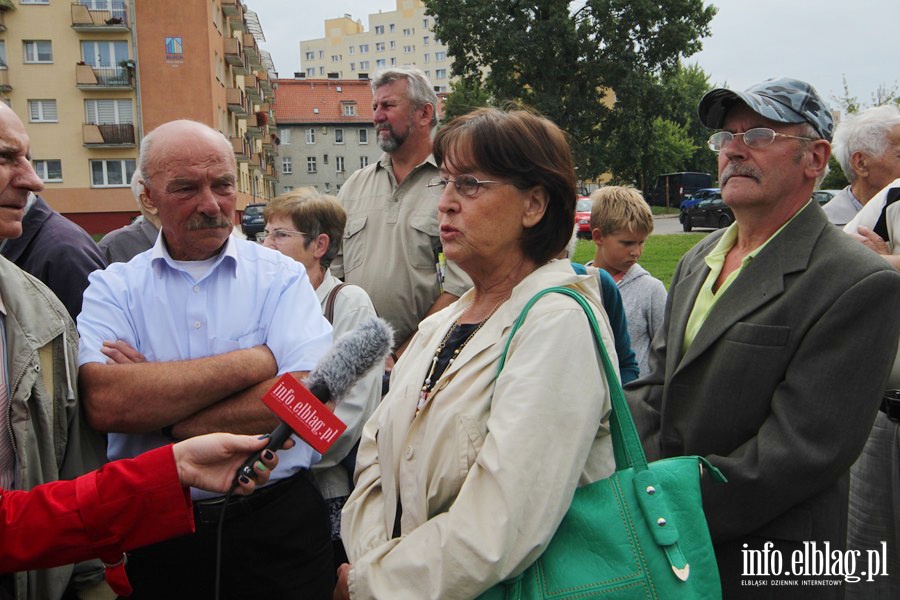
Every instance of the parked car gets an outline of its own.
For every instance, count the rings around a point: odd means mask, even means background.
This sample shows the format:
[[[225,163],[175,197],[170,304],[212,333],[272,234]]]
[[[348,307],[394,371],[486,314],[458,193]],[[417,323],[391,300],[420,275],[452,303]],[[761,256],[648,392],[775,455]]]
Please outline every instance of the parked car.
[[[577,198],[576,205],[575,222],[578,228],[577,234],[578,238],[591,239],[590,216],[592,205],[592,200],[588,197],[581,196]]]
[[[680,207],[679,221],[683,224],[685,223],[686,216],[688,209],[695,206],[704,200],[720,197],[720,188],[703,188],[695,192],[690,196],[682,201]]]
[[[256,234],[263,231],[265,226],[263,215],[263,211],[266,205],[265,203],[252,203],[247,205],[242,214],[241,221],[242,232],[246,236],[248,240],[256,241]]]
[[[715,228],[723,228],[728,226],[735,220],[734,215],[730,207],[726,205],[719,194],[717,197],[701,201],[696,205],[688,209],[682,222],[683,230],[689,233],[694,227]]]
[[[659,175],[653,187],[645,197],[650,205],[655,205],[673,207],[679,206],[683,200],[701,189],[710,188],[713,182],[713,178],[709,173],[689,172],[680,172]]]
[[[834,190],[830,189],[828,190],[820,190],[814,191],[812,195],[812,199],[817,201],[820,206],[827,204],[833,197],[842,190]]]

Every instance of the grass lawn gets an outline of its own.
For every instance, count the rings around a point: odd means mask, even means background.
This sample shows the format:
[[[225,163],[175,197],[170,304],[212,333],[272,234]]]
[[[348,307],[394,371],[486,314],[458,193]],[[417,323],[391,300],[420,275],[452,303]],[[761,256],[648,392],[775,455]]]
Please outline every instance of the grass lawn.
[[[682,255],[709,233],[693,233],[687,234],[651,235],[647,240],[640,264],[655,277],[661,280],[668,290],[676,266]],[[584,263],[594,258],[595,246],[591,240],[578,240],[573,261]]]

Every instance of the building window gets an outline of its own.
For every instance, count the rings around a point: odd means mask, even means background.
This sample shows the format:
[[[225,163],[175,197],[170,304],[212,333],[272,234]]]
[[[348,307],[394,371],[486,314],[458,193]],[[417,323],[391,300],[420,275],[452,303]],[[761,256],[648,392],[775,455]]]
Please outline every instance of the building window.
[[[342,56],[340,55],[333,55],[332,54],[331,59],[333,63],[342,61]]]
[[[336,172],[340,173],[344,172],[345,168],[344,163],[344,157],[340,156],[336,156],[335,158]]]
[[[368,144],[368,130],[364,129],[360,129],[359,128],[358,133],[359,144]]]
[[[319,75],[324,75],[325,70],[324,67],[325,66],[320,66],[319,69]]]
[[[403,51],[406,55],[415,51],[415,49],[414,45],[408,45],[404,46]]]
[[[281,145],[291,145],[291,134],[292,130],[289,128],[279,128],[279,137]]]
[[[323,164],[327,165],[329,161],[329,159],[328,154],[324,154],[323,157]]]
[[[446,52],[436,52],[435,55],[435,60],[437,61],[441,61],[446,60]]]
[[[56,100],[28,100],[29,118],[30,122],[58,122],[57,109]]]
[[[356,63],[352,62],[350,64],[350,71],[352,72],[356,70]]]
[[[370,61],[361,61],[360,64],[360,68],[361,70],[365,70],[369,69],[370,63]]]
[[[376,45],[376,52],[381,52],[385,51],[385,44],[382,42],[377,42]]]
[[[324,57],[324,50],[319,50],[318,53],[319,59],[323,59]]]
[[[396,48],[396,41],[392,40],[388,43],[390,44],[390,48],[391,50],[395,50]]]
[[[376,62],[376,67],[377,69],[381,69],[385,68],[386,64],[386,63],[385,59],[377,59]]]
[[[360,53],[368,53],[369,49],[369,44],[360,44],[359,47]]]
[[[375,34],[378,35],[383,35],[384,33],[384,26],[382,25],[377,25],[379,26],[375,26]]]
[[[324,192],[326,193],[330,193],[331,191],[331,186],[330,182],[326,182],[324,185]]]
[[[412,28],[404,28],[403,31],[403,35],[405,36],[409,36],[413,34],[414,33],[414,29]]]
[[[353,45],[349,46],[349,54],[352,55],[355,53],[355,46],[351,46]]]
[[[356,116],[357,112],[357,105],[353,103],[343,103],[342,108],[343,116]]]
[[[335,144],[344,144],[344,130],[341,128],[336,128],[334,132],[334,138]]]
[[[126,187],[130,185],[130,182],[135,170],[135,160],[131,159],[124,159],[122,160],[91,160],[90,163],[92,183],[92,187]]]
[[[307,128],[306,131],[306,144],[314,144],[316,141],[316,133],[314,128]]]
[[[47,5],[49,4],[49,0],[20,0],[20,4],[26,5],[28,4],[43,5]]]
[[[307,157],[307,173],[316,173],[317,169],[316,168],[316,157]]]
[[[82,55],[82,60],[87,64],[97,68],[117,68],[122,69],[120,63],[129,59],[128,48],[128,41],[81,41]]]
[[[428,36],[423,36],[423,45],[425,45],[426,46],[430,44],[430,37]]]
[[[305,53],[306,59],[307,60],[314,60],[315,58],[315,52],[313,51],[308,51]]]
[[[391,66],[395,66],[396,64],[396,58],[393,58],[393,56],[390,60],[390,64]]]
[[[446,69],[436,69],[435,74],[436,79],[441,79],[446,78]]]
[[[366,156],[361,156],[360,158],[359,165],[360,163],[360,168],[365,168],[369,163],[368,157]]]
[[[103,100],[85,100],[85,115],[86,123],[93,124],[129,124],[134,123],[133,108],[131,99],[105,99]]]
[[[23,42],[24,50],[24,63],[52,63],[53,59],[52,52],[52,45],[50,40],[32,40]]]
[[[288,156],[284,156],[286,157],[282,157],[282,173],[286,175],[292,174],[292,157]]]
[[[424,56],[424,62],[427,63],[428,63],[430,59],[430,55],[427,53],[425,53]]]
[[[293,191],[294,187],[295,186],[289,185],[285,185],[284,187],[283,185],[282,193],[287,193]]]
[[[34,168],[38,176],[45,182],[63,182],[62,173],[61,160],[34,160],[33,163]]]
[[[393,33],[395,30],[395,24],[391,23],[390,25],[389,23],[389,32]]]
[[[308,68],[306,71],[306,75],[310,77],[314,77],[316,73],[316,70],[313,66],[312,68]]]

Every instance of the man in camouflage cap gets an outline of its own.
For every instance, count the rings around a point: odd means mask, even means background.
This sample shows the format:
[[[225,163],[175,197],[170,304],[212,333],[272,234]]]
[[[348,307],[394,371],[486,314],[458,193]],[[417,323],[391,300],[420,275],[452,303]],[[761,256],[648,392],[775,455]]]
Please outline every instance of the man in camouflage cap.
[[[764,81],[741,92],[717,88],[705,95],[698,106],[701,122],[720,131],[710,136],[709,147],[717,153],[722,196],[737,218],[729,228],[710,234],[683,257],[673,277],[663,325],[654,338],[649,359],[650,374],[628,386],[628,398],[649,458],[701,454],[725,474],[730,483],[716,484],[703,477],[703,500],[726,598],[841,598],[841,586],[807,585],[780,587],[766,577],[763,550],[783,560],[780,579],[803,580],[801,567],[816,568],[803,554],[812,542],[820,552],[845,548],[848,471],[863,446],[876,414],[900,330],[900,275],[829,223],[820,206],[809,198],[829,159],[833,120],[828,108],[809,83],[785,78]],[[821,580],[820,574],[810,570],[806,578]],[[795,566],[793,561],[797,550],[803,560]],[[765,588],[751,585],[765,579]]]

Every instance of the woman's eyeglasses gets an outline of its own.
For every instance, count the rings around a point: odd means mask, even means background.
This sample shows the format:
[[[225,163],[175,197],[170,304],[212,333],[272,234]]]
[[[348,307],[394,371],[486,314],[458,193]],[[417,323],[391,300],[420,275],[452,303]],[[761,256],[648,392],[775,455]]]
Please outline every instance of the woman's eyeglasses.
[[[279,229],[271,232],[262,231],[256,234],[256,240],[262,244],[267,238],[271,237],[273,241],[277,243],[285,240],[291,237],[298,236],[306,237],[308,234],[304,232],[284,230]]]
[[[485,180],[480,180],[473,176],[467,175],[460,175],[456,179],[436,177],[429,180],[427,186],[435,196],[440,197],[447,185],[452,183],[460,194],[467,197],[472,197],[476,195],[482,185],[489,184],[503,184],[504,182]]]

